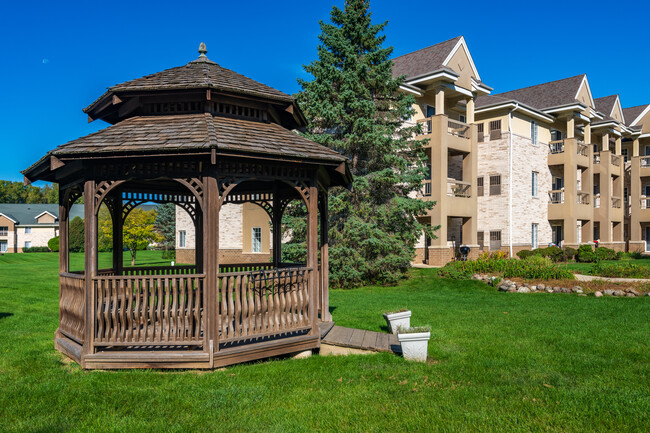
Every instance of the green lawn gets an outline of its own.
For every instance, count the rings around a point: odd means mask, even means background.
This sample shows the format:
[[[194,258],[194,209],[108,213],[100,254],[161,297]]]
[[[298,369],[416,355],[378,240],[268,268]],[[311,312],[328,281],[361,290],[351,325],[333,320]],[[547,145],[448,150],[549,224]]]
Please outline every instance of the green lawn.
[[[575,273],[587,274],[592,267],[594,263],[584,263],[570,262],[566,264],[568,269]],[[643,266],[650,267],[650,258],[641,258],[643,259],[625,260],[609,260],[601,261],[601,263],[606,264],[617,264],[632,263],[639,266]]]
[[[600,298],[565,295],[500,293],[476,281],[439,280],[432,276],[435,270],[414,270],[414,277],[397,287],[371,287],[330,293],[333,315],[338,324],[374,330],[385,329],[381,311],[409,306],[413,313],[412,325],[431,324],[430,363],[418,365],[388,354],[342,357],[314,357],[302,360],[283,359],[237,366],[219,371],[83,371],[75,364],[68,362],[53,349],[53,336],[58,319],[57,255],[45,253],[0,256],[0,431],[15,432],[130,431],[182,432],[195,431],[414,431],[523,432],[648,431],[650,420],[650,298]],[[146,253],[142,259],[155,260],[155,253]]]

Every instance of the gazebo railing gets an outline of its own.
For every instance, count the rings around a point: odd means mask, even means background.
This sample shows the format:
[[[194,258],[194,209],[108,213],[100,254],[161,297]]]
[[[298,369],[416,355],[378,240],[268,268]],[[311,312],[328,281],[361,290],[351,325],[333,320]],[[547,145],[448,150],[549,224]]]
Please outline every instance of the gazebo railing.
[[[133,346],[140,345],[171,346],[175,345],[190,346],[203,344],[203,300],[204,274],[157,276],[99,276],[92,279],[95,292],[94,319],[94,346]]]
[[[249,339],[311,329],[310,307],[312,308],[309,286],[312,268],[302,266],[245,272],[222,273],[218,275],[218,316],[217,325],[220,336],[219,341],[223,343],[241,341]]]
[[[85,279],[83,275],[71,273],[61,273],[59,277],[60,294],[59,307],[60,316],[59,325],[59,331],[78,342],[83,344],[86,326],[85,325]]]

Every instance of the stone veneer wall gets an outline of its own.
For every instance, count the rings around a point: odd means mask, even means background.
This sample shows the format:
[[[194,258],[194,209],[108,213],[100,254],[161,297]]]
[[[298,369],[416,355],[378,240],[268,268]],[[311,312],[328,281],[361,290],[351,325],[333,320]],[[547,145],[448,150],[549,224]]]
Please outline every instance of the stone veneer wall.
[[[551,227],[548,221],[548,192],[551,188],[551,175],[547,164],[548,146],[544,143],[533,145],[530,138],[513,134],[512,179],[513,184],[512,235],[509,231],[509,201],[509,146],[509,134],[505,132],[501,139],[482,142],[478,143],[478,177],[484,177],[484,195],[478,197],[478,217],[477,226],[479,232],[484,232],[484,244],[489,250],[490,238],[490,231],[501,231],[502,250],[509,251],[508,247],[512,239],[513,255],[517,250],[530,248],[532,236],[532,223],[538,223],[538,246],[544,246],[551,242],[552,234]],[[490,196],[489,176],[501,174],[501,195]],[[532,197],[532,171],[538,172],[538,198]]]

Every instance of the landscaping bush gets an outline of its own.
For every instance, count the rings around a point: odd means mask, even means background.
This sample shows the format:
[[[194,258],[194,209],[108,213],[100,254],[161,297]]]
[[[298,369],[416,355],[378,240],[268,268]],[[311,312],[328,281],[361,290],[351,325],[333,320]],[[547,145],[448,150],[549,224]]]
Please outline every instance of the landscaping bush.
[[[596,261],[596,254],[593,249],[591,245],[585,244],[580,246],[576,255],[576,261],[584,263],[592,263]]]
[[[26,253],[45,252],[50,252],[50,249],[47,247],[28,247],[22,249],[22,252]]]
[[[588,272],[588,274],[606,277],[621,278],[650,278],[650,269],[649,267],[631,263],[614,264],[602,263],[595,263]]]
[[[615,260],[620,259],[620,256],[617,257],[617,254],[615,250],[603,247],[600,247],[595,249],[595,255],[597,260]]]
[[[48,248],[53,252],[58,252],[59,250],[59,236],[55,236],[57,237],[54,237],[48,241]]]
[[[162,259],[167,260],[175,260],[176,256],[176,254],[175,249],[168,249],[162,251]]]
[[[448,264],[438,271],[438,275],[445,278],[462,279],[468,278],[475,274],[498,274],[506,278],[514,278],[516,277],[530,279],[574,279],[573,275],[568,269],[554,264],[550,258],[538,255],[534,255],[520,260],[512,259],[479,257],[479,259],[462,262],[453,262]]]
[[[539,255],[539,253],[538,249],[534,250],[522,250],[517,252],[516,254],[521,260],[525,259],[534,255]]]
[[[69,252],[84,252],[85,242],[85,235],[84,220],[77,216],[69,222]]]
[[[564,247],[564,251],[568,260],[572,260],[575,259],[576,253],[577,255],[578,250],[570,247],[566,247],[565,249]]]

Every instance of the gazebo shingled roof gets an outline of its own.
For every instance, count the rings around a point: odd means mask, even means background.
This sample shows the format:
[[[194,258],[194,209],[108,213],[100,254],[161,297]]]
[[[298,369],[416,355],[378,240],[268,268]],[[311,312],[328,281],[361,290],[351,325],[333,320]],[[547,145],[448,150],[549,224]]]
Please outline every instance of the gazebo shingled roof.
[[[113,126],[56,147],[24,172],[26,182],[44,180],[60,183],[59,214],[60,250],[60,318],[54,346],[86,368],[209,368],[320,347],[320,325],[331,323],[328,298],[327,188],[351,185],[351,176],[345,157],[292,131],[307,123],[294,99],[290,96],[208,61],[205,46],[201,43],[199,60],[112,87],[85,110],[91,120],[102,119]],[[172,203],[186,211],[196,228],[195,262],[180,266],[130,267],[123,266],[123,223],[136,206],[149,203]],[[219,247],[219,229],[229,230],[227,219],[219,219],[222,205],[254,203],[267,212],[274,232],[270,263],[223,263]],[[295,199],[307,209],[307,253],[302,263],[285,263],[282,259],[281,219],[285,209]],[[72,204],[82,196],[84,201],[85,259],[84,272],[71,272],[68,254],[68,226]],[[112,268],[98,269],[98,208],[105,205],[111,214],[113,247]]]

